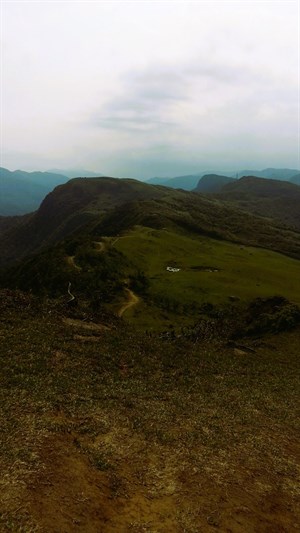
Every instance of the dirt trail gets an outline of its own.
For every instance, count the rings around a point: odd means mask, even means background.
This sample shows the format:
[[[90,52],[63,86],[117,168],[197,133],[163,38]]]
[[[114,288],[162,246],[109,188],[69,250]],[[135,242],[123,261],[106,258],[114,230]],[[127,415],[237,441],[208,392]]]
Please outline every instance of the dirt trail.
[[[75,256],[67,256],[66,259],[67,262],[69,266],[70,266],[75,269],[79,271],[81,271],[81,267],[76,264],[75,261]]]
[[[133,293],[134,292],[127,288],[126,287],[126,291],[128,295],[128,299],[121,307],[118,312],[118,316],[121,317],[122,317],[127,310],[133,306],[139,303],[140,299],[140,298]]]
[[[66,256],[66,261],[69,266],[79,271],[83,270],[82,269],[75,261],[75,255],[71,256]],[[105,242],[101,241],[94,241],[94,243],[97,247],[97,251],[101,253],[102,253],[106,250],[106,246]]]
[[[103,331],[110,330],[111,328],[103,324],[98,324],[91,322],[85,322],[81,320],[69,318],[63,318],[63,322],[69,326],[72,326],[78,328],[82,328],[86,330],[94,331],[98,332],[99,331]]]
[[[95,241],[94,244],[97,245],[97,251],[102,253],[103,251],[104,253],[106,246],[105,248],[105,243],[101,241]]]

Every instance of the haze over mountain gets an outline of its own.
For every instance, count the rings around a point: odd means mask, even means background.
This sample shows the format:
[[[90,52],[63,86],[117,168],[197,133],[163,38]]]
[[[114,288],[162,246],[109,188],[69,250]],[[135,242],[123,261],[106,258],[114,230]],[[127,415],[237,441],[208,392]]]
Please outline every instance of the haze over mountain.
[[[248,175],[270,179],[286,180],[290,181],[299,171],[295,169],[286,169],[268,168],[261,170],[248,170],[228,171],[224,170],[220,171],[212,170],[208,170],[189,175],[184,175],[171,178],[166,178],[158,177],[150,178],[147,182],[151,184],[157,184],[175,188],[181,188],[185,190],[192,190],[196,188],[199,182],[199,178],[206,176],[211,176],[214,183],[215,184],[216,176],[222,176],[236,179],[243,176],[250,176]],[[205,183],[201,181],[201,187],[207,188],[206,191],[203,188],[203,192],[209,192],[208,189],[211,188],[209,184],[210,178],[205,177]]]
[[[49,169],[48,172],[54,174],[58,174],[66,176],[69,178],[84,177],[100,177],[104,174],[96,172],[80,168],[68,168],[66,169]]]
[[[21,170],[17,170],[12,172],[4,168],[0,168],[0,215],[20,215],[31,212],[36,210],[45,196],[49,192],[58,185],[66,182],[69,178],[64,175],[47,172],[26,172]]]
[[[292,178],[300,172],[296,169],[284,168],[265,168],[267,169],[259,170],[247,169],[238,171],[234,177],[253,176],[262,178],[266,178],[275,180],[288,181],[292,180]]]
[[[48,172],[34,171],[36,172],[28,172],[21,170],[12,171],[2,168],[0,170],[0,216],[13,216],[25,214],[36,210],[47,193],[51,191],[56,185],[64,183],[71,177],[101,177],[99,173],[82,169],[54,169]],[[216,177],[221,175],[217,172],[206,172],[189,175],[184,175],[171,178],[152,178],[146,182],[149,184],[156,184],[168,187],[181,189],[189,191],[195,189],[199,192],[217,192],[226,181],[250,171],[245,170],[236,172],[228,171],[224,171],[222,179]],[[268,178],[274,176],[278,179],[285,179],[297,183],[299,182],[298,171],[291,169],[281,169],[269,168],[263,170],[255,171],[251,171],[252,175]]]
[[[196,188],[194,190],[195,192],[210,193],[219,192],[223,187],[225,185],[234,181],[236,179],[231,177],[215,174],[207,174],[202,176],[199,181]]]
[[[295,175],[290,179],[290,182],[295,184],[300,185],[300,173],[299,173]]]
[[[147,183],[154,185],[162,185],[167,187],[176,188],[180,188],[186,190],[193,190],[198,182],[200,174],[196,174],[194,175],[186,175],[169,178],[154,177],[147,180]]]
[[[273,2],[271,11],[268,3],[258,2],[243,3],[242,8],[226,0],[217,6],[212,2],[173,3],[171,11],[168,2],[140,2],[108,5],[104,2],[83,3],[79,2],[29,2],[3,2],[3,68],[2,93],[4,113],[2,119],[3,136],[2,165],[7,168],[41,169],[58,168],[87,168],[105,175],[145,178],[197,174],[199,169],[215,169],[224,176],[223,168],[265,168],[270,161],[274,167],[299,167],[298,140],[298,26],[297,2]],[[255,32],[248,20],[257,21]]]

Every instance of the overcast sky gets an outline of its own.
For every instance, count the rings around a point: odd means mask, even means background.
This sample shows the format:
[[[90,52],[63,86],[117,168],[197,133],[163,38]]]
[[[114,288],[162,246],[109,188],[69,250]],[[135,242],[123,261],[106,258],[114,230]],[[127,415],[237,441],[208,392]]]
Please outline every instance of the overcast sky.
[[[1,109],[2,155],[1,165],[11,169],[38,170],[79,167],[97,171],[107,175],[140,177],[171,176],[211,169],[263,168],[269,166],[299,168],[299,1],[168,1],[77,2],[73,1],[2,1],[2,56]]]

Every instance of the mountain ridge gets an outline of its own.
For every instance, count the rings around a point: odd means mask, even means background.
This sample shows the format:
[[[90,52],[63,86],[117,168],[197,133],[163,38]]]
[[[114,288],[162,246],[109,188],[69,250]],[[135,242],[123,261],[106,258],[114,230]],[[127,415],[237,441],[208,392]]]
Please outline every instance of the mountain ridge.
[[[202,171],[198,173],[190,175],[184,175],[173,177],[164,178],[162,177],[157,177],[151,178],[146,182],[152,184],[157,184],[173,188],[181,188],[185,190],[194,190],[197,186],[200,179],[206,175],[215,175],[238,179],[241,177],[250,175],[267,179],[276,179],[286,181],[290,181],[293,177],[299,173],[299,170],[282,168],[284,169],[273,168],[271,167],[261,170],[250,170],[228,171],[220,170],[222,171],[210,170]]]
[[[237,180],[234,178],[217,174],[206,174],[201,177],[198,183],[196,189],[195,187],[194,192],[208,193],[212,193],[219,192],[223,186]]]
[[[17,226],[12,227],[2,234],[0,241],[2,252],[2,264],[21,258],[28,254],[55,243],[79,231],[91,231],[95,234],[117,234],[138,224],[158,228],[169,227],[192,234],[204,234],[215,238],[265,247],[296,257],[300,255],[300,233],[288,227],[280,227],[280,222],[245,212],[239,205],[230,205],[225,197],[218,195],[211,197],[196,193],[145,184],[137,180],[109,178],[76,178],[58,186],[46,196],[37,212],[33,213]],[[289,184],[297,190],[298,186]]]
[[[300,186],[286,181],[266,179],[252,176],[245,176],[225,186],[214,196],[219,199],[227,201],[236,206],[256,215],[271,217],[280,221],[284,224],[300,229]]]

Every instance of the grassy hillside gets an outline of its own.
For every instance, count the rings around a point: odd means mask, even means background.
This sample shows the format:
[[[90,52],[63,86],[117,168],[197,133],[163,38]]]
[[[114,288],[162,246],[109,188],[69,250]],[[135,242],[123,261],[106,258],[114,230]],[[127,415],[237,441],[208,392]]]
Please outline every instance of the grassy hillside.
[[[300,259],[300,232],[295,230],[282,227],[279,222],[266,218],[258,217],[215,199],[211,199],[196,193],[187,193],[179,191],[172,191],[166,189],[166,194],[154,201],[133,202],[120,206],[109,212],[101,219],[100,223],[96,222],[92,230],[94,235],[116,235],[133,228],[136,224],[157,229],[167,228],[176,232],[183,233],[188,236],[193,235],[204,235],[210,237],[253,246],[265,247]]]
[[[300,232],[283,227],[269,218],[254,216],[217,199],[128,180],[101,179],[78,179],[56,189],[44,201],[39,211],[5,232],[0,242],[3,262],[15,261],[0,272],[0,469],[4,474],[0,481],[0,532],[66,532],[191,533],[221,531],[256,533],[298,531],[299,516],[299,419],[296,407],[299,384],[300,302]]]
[[[0,216],[0,235],[5,233],[9,230],[23,224],[29,219],[31,215],[29,214],[30,215],[16,216]]]
[[[244,339],[241,345],[229,345],[226,338],[205,341],[185,336],[172,339],[144,335],[108,320],[96,323],[64,315],[54,306],[39,307],[33,297],[2,290],[0,299],[1,313],[6,319],[0,321],[0,418],[1,428],[0,467],[2,471],[0,499],[0,528],[3,533],[14,531],[55,533],[59,531],[112,533],[118,531],[167,533],[228,531],[254,533],[270,531],[296,533],[300,519],[298,502],[299,494],[299,419],[296,408],[299,385],[299,330],[254,340]]]
[[[135,225],[131,230],[118,236],[107,237],[84,234],[79,234],[45,250],[3,271],[0,277],[0,285],[32,292],[44,298],[58,298],[65,303],[69,300],[68,287],[70,282],[76,308],[92,314],[101,311],[110,311],[118,315],[122,306],[126,304],[125,319],[141,329],[162,330],[172,325],[176,328],[194,324],[200,316],[214,315],[219,310],[235,305],[244,308],[254,297],[267,298],[279,295],[300,305],[299,270],[299,261],[268,250],[228,242],[206,236],[187,235],[170,229],[156,229]],[[138,295],[134,305],[126,306],[130,294]],[[180,269],[176,272],[168,271],[167,267]]]
[[[158,229],[165,227],[189,234],[200,234],[255,246],[265,247],[300,258],[300,232],[282,228],[277,222],[248,214],[220,199],[208,198],[199,194],[150,185],[134,180],[122,180],[110,178],[82,179],[70,180],[67,184],[58,187],[46,197],[38,211],[20,225],[6,232],[0,237],[1,255],[1,264],[6,265],[42,248],[59,242],[66,237],[79,232],[91,232],[95,235],[115,235],[131,228],[137,224]],[[283,197],[280,203],[292,217],[294,197]],[[285,184],[294,189],[299,188],[290,184]]]
[[[125,316],[134,323],[146,328],[157,327],[165,327],[170,324],[181,324],[193,322],[199,314],[203,313],[206,304],[212,304],[220,307],[228,304],[231,300],[236,301],[247,302],[257,297],[265,298],[279,294],[300,305],[300,296],[299,277],[300,265],[298,261],[270,251],[231,243],[206,237],[191,238],[166,230],[155,230],[143,227],[136,227],[126,235],[113,240],[113,246],[125,256],[140,271],[144,273],[149,282],[147,293],[141,304],[134,307]],[[180,272],[171,272],[166,270],[168,266],[179,268]]]
[[[0,238],[2,253],[0,263],[6,264],[22,257],[31,252],[36,251],[40,248],[55,243],[82,228],[90,221],[98,218],[114,206],[122,204],[132,199],[155,198],[162,194],[159,187],[153,187],[134,180],[122,180],[110,178],[80,178],[70,180],[67,184],[56,187],[54,191],[46,196],[39,209],[30,219],[20,226],[8,232]]]
[[[255,214],[274,218],[279,220],[286,225],[300,229],[300,187],[295,184],[283,181],[257,178],[249,176],[241,178],[233,183],[225,185],[217,196],[217,198],[231,202],[231,204]]]
[[[282,228],[264,218],[255,217],[240,210],[229,207],[217,200],[207,198],[198,194],[151,186],[132,180],[117,180],[109,178],[71,180],[67,185],[59,187],[45,199],[39,211],[20,226],[13,228],[2,237],[3,252],[2,259],[19,258],[19,262],[8,267],[4,263],[0,278],[0,286],[30,291],[40,296],[68,300],[70,287],[78,308],[90,313],[105,309],[120,315],[126,311],[126,318],[135,322],[140,328],[161,329],[168,326],[191,325],[209,309],[211,313],[234,300],[245,304],[255,297],[266,298],[280,295],[297,304],[300,300],[298,283],[300,250],[300,233]],[[166,267],[178,268],[179,272],[169,272]],[[281,252],[292,257],[287,257],[275,252]]]

